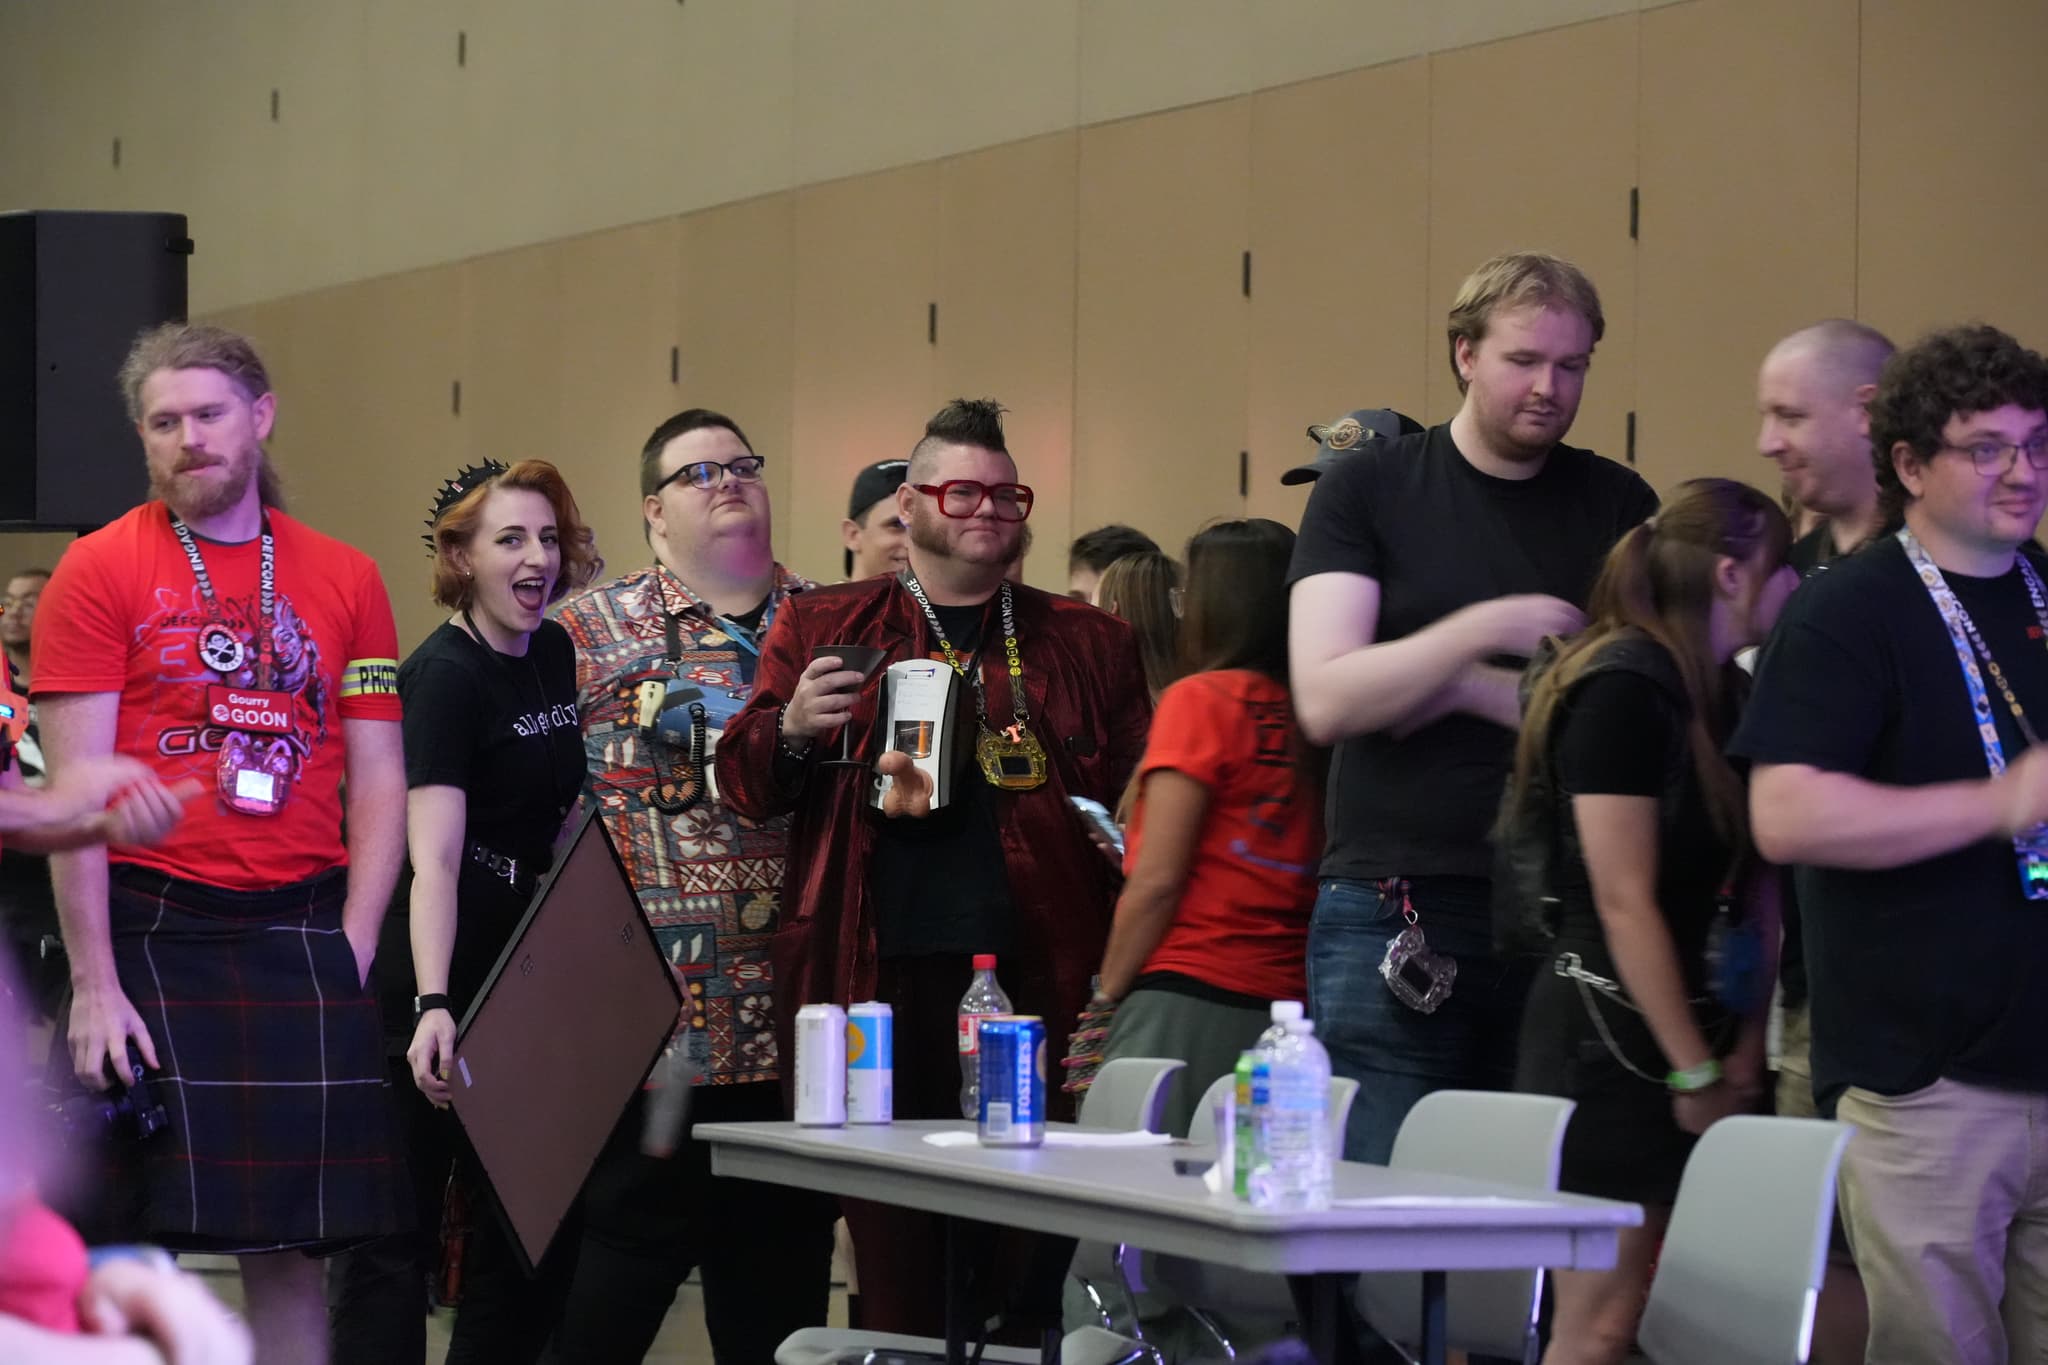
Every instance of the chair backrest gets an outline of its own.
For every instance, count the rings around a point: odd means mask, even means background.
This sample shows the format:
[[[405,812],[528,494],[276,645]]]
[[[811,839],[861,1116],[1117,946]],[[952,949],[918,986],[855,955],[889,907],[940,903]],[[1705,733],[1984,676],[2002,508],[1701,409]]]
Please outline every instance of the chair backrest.
[[[1182,1059],[1122,1057],[1103,1063],[1083,1098],[1076,1121],[1079,1127],[1109,1131],[1161,1131],[1169,1080],[1186,1065]]]
[[[1350,1111],[1358,1095],[1359,1082],[1345,1077],[1333,1077],[1328,1093],[1328,1122],[1334,1154],[1341,1154]],[[1182,1135],[1197,1143],[1205,1143],[1213,1137],[1213,1114],[1225,1095],[1230,1092],[1235,1083],[1235,1076],[1227,1073],[1210,1084],[1195,1108],[1189,1132]]]
[[[1397,1134],[1389,1165],[1394,1168],[1460,1176],[1551,1190],[1556,1189],[1563,1136],[1575,1102],[1557,1097],[1514,1093],[1444,1090],[1427,1095],[1410,1110]],[[1525,1359],[1533,1336],[1541,1293],[1542,1271],[1455,1272],[1447,1276],[1446,1322],[1449,1345],[1471,1353]],[[1413,1274],[1361,1275],[1356,1305],[1377,1331],[1397,1342],[1415,1343],[1420,1337],[1420,1277]]]
[[[1807,1360],[1816,1298],[1825,1269],[1839,1163],[1853,1128],[1824,1120],[1739,1116],[1718,1121],[1702,1137],[1687,1162],[1639,1332],[1641,1346],[1659,1365],[1744,1365]]]

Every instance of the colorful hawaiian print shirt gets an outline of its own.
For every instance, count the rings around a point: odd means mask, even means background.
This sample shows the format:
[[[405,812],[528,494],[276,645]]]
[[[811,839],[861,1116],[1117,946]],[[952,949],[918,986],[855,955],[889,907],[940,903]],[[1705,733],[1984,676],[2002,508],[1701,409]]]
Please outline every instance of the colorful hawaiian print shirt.
[[[691,1057],[703,1082],[723,1084],[777,1080],[779,1063],[773,1023],[769,950],[784,876],[786,822],[748,823],[721,806],[691,763],[693,723],[702,731],[706,769],[719,731],[744,702],[752,684],[759,645],[784,598],[813,585],[777,565],[773,590],[758,625],[751,628],[723,617],[664,568],[641,569],[591,589],[564,604],[559,617],[577,646],[578,695],[592,790],[658,942],[688,982]],[[663,711],[659,737],[651,745],[638,725],[636,692],[647,679],[660,679],[680,704]],[[675,616],[681,660],[673,669],[668,663],[667,617]]]

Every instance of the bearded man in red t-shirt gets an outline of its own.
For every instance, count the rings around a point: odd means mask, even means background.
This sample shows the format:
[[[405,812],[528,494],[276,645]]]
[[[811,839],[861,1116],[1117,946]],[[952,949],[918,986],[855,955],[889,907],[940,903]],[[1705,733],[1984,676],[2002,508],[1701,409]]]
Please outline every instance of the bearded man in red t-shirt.
[[[276,411],[265,368],[246,339],[218,328],[172,323],[141,336],[121,371],[124,392],[144,444],[154,498],[70,548],[44,592],[34,639],[34,690],[52,773],[114,751],[145,761],[165,782],[198,779],[213,799],[193,802],[176,834],[154,848],[118,844],[57,855],[52,871],[73,983],[67,1038],[77,1079],[95,1089],[132,1078],[130,1057],[138,1053],[170,1118],[165,1130],[138,1144],[147,1205],[139,1235],[177,1249],[239,1255],[253,1336],[279,1359],[327,1359],[320,1254],[399,1227],[403,1180],[392,1149],[378,1006],[364,984],[403,852],[405,789],[396,682],[396,635],[388,597],[371,559],[284,514],[264,448]]]

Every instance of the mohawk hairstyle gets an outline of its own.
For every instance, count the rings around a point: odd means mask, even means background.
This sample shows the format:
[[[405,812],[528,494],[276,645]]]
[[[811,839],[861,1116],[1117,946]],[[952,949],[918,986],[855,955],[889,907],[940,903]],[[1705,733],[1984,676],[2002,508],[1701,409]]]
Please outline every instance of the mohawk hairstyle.
[[[971,446],[1009,455],[1001,419],[1006,410],[997,400],[989,398],[976,399],[956,398],[941,409],[928,422],[923,436],[914,448],[911,457],[910,482],[928,477],[930,457],[942,446]]]

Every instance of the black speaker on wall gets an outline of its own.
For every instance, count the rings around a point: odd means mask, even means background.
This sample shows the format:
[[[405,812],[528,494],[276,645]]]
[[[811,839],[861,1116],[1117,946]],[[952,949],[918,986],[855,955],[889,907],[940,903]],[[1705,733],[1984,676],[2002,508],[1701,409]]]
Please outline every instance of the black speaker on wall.
[[[192,248],[184,215],[160,213],[23,211],[0,213],[0,528],[85,531],[111,522],[147,497],[147,473],[133,424],[128,420],[117,380],[118,370],[137,334],[159,323],[186,317],[188,261]]]

